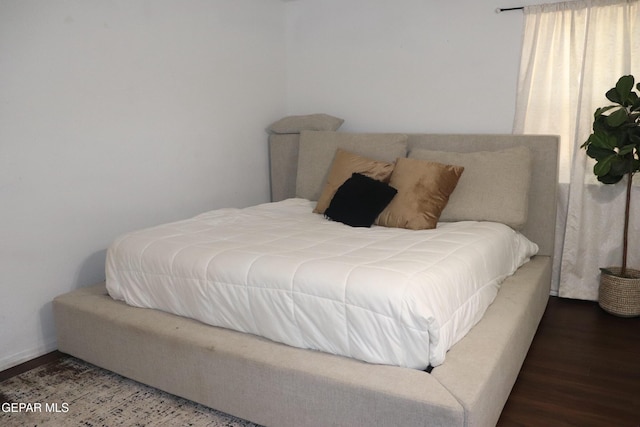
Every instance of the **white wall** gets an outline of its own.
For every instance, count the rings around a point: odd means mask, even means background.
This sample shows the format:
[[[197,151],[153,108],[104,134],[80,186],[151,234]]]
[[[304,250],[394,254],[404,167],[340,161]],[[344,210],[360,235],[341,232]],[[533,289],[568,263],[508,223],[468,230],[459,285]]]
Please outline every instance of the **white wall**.
[[[340,116],[346,120],[341,130],[364,131],[449,132],[511,132],[514,110],[523,18],[522,11],[495,13],[495,7],[519,6],[527,3],[508,1],[490,3],[473,0],[442,1],[406,0],[300,0],[287,5],[287,106],[290,111],[301,112],[321,111]]]
[[[56,348],[51,305],[52,298],[69,290],[103,280],[105,249],[116,235],[130,230],[188,216],[221,206],[244,206],[269,200],[266,125],[285,114],[284,4],[277,0],[1,0],[0,5],[0,370]]]

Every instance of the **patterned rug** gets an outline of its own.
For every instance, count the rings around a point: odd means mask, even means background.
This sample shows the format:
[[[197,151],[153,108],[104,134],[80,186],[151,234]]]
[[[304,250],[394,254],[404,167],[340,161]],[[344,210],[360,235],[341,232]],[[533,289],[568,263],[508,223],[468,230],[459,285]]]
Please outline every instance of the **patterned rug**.
[[[259,427],[254,424],[144,385],[71,357],[65,357],[29,371],[0,383],[0,426],[44,426],[48,427],[67,426],[97,427],[102,426],[154,426]]]

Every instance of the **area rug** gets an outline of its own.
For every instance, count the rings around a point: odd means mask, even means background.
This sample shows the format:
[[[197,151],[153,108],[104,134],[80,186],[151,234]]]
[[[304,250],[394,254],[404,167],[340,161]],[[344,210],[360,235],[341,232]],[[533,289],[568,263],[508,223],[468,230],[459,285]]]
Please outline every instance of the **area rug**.
[[[0,383],[0,426],[82,426],[86,427],[139,426],[249,427],[260,427],[254,424],[144,385],[71,357],[64,357]]]

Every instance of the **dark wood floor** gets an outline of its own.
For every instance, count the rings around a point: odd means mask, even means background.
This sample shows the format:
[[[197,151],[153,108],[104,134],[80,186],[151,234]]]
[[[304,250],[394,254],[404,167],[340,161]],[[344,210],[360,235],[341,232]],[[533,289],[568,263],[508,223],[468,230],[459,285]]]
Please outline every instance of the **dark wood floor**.
[[[551,297],[546,311],[517,381],[502,414],[498,426],[565,426],[640,427],[640,318],[627,319],[615,317],[601,310],[597,303]]]
[[[58,351],[55,351],[39,357],[6,370],[0,372],[0,382],[20,374],[28,371],[37,367],[66,356],[66,355]]]
[[[498,423],[499,427],[520,426],[640,427],[640,318],[624,319],[609,315],[600,309],[596,303],[563,299],[552,297],[518,379]],[[55,352],[0,373],[0,381],[64,355]]]

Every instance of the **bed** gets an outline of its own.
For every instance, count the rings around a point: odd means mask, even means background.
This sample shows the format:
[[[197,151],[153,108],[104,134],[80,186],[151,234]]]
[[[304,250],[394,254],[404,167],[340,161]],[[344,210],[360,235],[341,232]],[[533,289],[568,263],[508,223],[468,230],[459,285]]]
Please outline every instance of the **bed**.
[[[177,223],[127,234],[114,242],[107,260],[108,292],[105,283],[86,287],[55,298],[54,309],[59,350],[149,385],[265,426],[406,426],[488,426],[496,424],[545,309],[549,293],[554,238],[557,165],[557,136],[498,135],[372,134],[338,132],[341,120],[325,115],[287,117],[269,128],[272,203],[244,209],[222,209]],[[416,258],[437,257],[419,241],[433,239],[440,248],[470,234],[470,226],[507,236],[513,246],[488,252],[516,253],[514,247],[523,248],[508,272],[489,271],[479,314],[464,315],[449,323],[461,324],[458,331],[437,330],[445,344],[418,346],[412,351],[376,351],[388,347],[404,349],[424,338],[418,319],[406,317],[407,300],[402,300],[400,311],[369,310],[360,316],[348,311],[354,307],[364,313],[358,301],[378,292],[359,292],[358,282],[348,282],[355,276],[370,275],[369,286],[382,287],[397,273],[416,268],[411,277],[431,275],[434,263],[418,268],[402,262],[404,251],[390,255],[385,248],[411,247]],[[340,150],[378,162],[432,162],[467,165],[438,220],[437,230],[416,230],[395,226],[350,227],[309,212],[323,199]],[[169,270],[187,280],[174,288],[187,289],[180,299],[174,291],[144,294],[141,289],[119,288],[128,274],[139,278],[141,261],[131,253],[153,254],[144,269],[149,275],[137,281],[142,289],[159,287]],[[361,264],[345,267],[345,274],[321,284],[322,294],[305,289],[311,279],[337,269],[326,267],[351,257]],[[234,274],[243,280],[240,293],[204,296],[202,282],[232,283]],[[253,294],[269,294],[269,302],[297,314],[272,325],[262,321],[273,308]],[[331,325],[332,319],[348,312],[354,328],[330,341],[318,324],[329,323],[329,331],[341,331],[346,319]],[[222,235],[227,249],[197,262],[194,254],[211,245],[211,237]],[[270,281],[273,270],[289,270],[282,260],[303,256],[281,286]],[[245,304],[253,314],[236,325],[226,324],[227,310]],[[368,342],[358,336],[357,326],[364,323],[364,329],[383,330],[382,341]],[[259,240],[250,246],[229,224],[236,222]],[[195,230],[207,230],[198,245],[180,243]],[[298,320],[292,342],[282,331],[294,316]],[[212,311],[210,298],[230,301],[226,308]],[[399,333],[384,322],[394,316],[403,320]],[[305,304],[323,309],[317,320],[305,311]],[[317,250],[324,256],[311,255],[309,240],[323,240]],[[466,240],[448,252],[475,251]],[[364,251],[380,257],[362,266],[360,254]],[[406,244],[407,239],[442,231],[445,237],[426,237]],[[189,299],[208,302],[194,309],[182,303]],[[371,233],[383,234],[384,244],[370,242]],[[279,227],[294,236],[281,241]],[[261,217],[267,225],[249,229]],[[299,274],[305,268],[313,273],[309,276]],[[182,258],[190,268],[174,262]],[[332,289],[331,280],[342,284]],[[219,328],[205,323],[221,322]],[[494,262],[483,258],[482,266]]]

